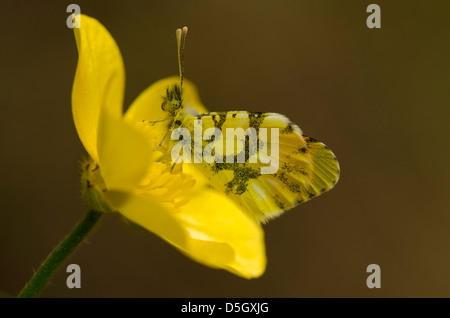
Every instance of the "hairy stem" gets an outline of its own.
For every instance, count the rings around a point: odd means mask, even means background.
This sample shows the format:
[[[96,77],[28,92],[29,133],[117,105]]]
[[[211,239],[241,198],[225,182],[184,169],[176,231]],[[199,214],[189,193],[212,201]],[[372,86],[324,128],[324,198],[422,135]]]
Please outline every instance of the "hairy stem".
[[[19,294],[17,298],[26,298],[37,297],[61,265],[73,252],[87,236],[92,230],[104,214],[91,209],[84,216],[75,227],[60,243],[50,254]]]

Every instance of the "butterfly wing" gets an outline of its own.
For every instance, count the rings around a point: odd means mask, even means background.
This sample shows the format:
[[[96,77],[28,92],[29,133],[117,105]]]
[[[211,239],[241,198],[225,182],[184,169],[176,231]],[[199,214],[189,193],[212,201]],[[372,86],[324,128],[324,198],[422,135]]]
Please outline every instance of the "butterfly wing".
[[[199,163],[199,152],[195,153],[194,141],[192,139],[192,162],[197,155],[197,163],[189,164],[202,173],[217,190],[225,192],[247,212],[259,222],[264,223],[303,202],[307,201],[332,188],[339,179],[339,165],[334,154],[326,145],[303,134],[300,128],[291,122],[285,116],[274,113],[257,113],[242,111],[235,112],[211,113],[194,116],[184,116],[178,123],[180,127],[187,128],[195,138],[194,121],[201,120],[202,137],[208,128],[219,129],[223,135],[223,161],[217,160],[209,163],[205,161],[206,157]],[[244,130],[254,128],[257,133],[257,141],[256,148],[250,144],[251,134],[244,138],[241,143],[246,149],[244,162],[238,162],[239,142],[234,135],[228,133],[227,128],[235,129],[240,127]],[[268,170],[267,154],[278,147],[278,167],[272,167],[272,173],[262,173],[262,167]],[[278,128],[278,137],[271,141],[272,134],[272,128]],[[201,152],[210,144],[211,140],[203,140]],[[236,146],[232,149],[226,146],[230,140],[235,142]],[[265,128],[270,133],[266,136],[262,135],[261,128]],[[252,155],[256,155],[257,161],[253,160],[249,160]]]

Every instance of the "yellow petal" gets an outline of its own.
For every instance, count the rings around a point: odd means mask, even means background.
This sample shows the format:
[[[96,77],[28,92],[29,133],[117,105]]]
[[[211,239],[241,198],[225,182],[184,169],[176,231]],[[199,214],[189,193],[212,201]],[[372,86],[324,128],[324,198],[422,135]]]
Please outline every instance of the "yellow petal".
[[[149,198],[130,194],[121,202],[116,198],[110,198],[116,208],[126,217],[137,224],[156,234],[177,248],[186,255],[203,264],[211,267],[224,269],[244,278],[255,278],[260,276],[264,273],[266,264],[264,237],[261,227],[248,217],[229,199],[225,195],[212,190],[199,191],[191,197],[189,203],[180,207],[181,212],[168,211],[158,203]]]
[[[116,209],[120,211],[120,213],[130,220],[148,230],[160,236],[173,245],[179,248],[186,245],[186,232],[167,210],[162,205],[148,197],[140,196],[118,192],[108,192],[107,195],[108,199]]]
[[[111,115],[108,110],[104,110],[100,118],[98,138],[98,153],[101,172],[107,188],[110,191],[114,190],[131,191],[135,188],[145,175],[150,164],[152,151],[148,140],[140,133],[123,121],[123,117]]]
[[[72,92],[72,109],[75,125],[79,136],[86,150],[94,160],[98,162],[97,145],[98,126],[101,109],[103,107],[108,109],[111,114],[117,115],[121,115],[123,110],[123,101],[125,74],[123,62],[119,49],[113,38],[103,25],[94,19],[85,15],[81,15],[81,28],[74,28],[79,57]]]
[[[165,95],[167,87],[172,85],[179,84],[179,77],[175,76],[162,79],[154,83],[142,92],[132,104],[127,111],[125,115],[125,120],[128,122],[133,124],[144,120],[149,121],[156,121],[168,118],[169,114],[161,109],[162,99]],[[198,95],[198,91],[193,83],[185,79],[183,81],[183,103],[186,108],[191,107],[201,113],[208,112],[202,104]],[[164,136],[167,131],[167,123],[162,123],[154,126],[154,133],[157,138],[160,139]]]
[[[224,194],[211,189],[206,189],[202,191],[197,191],[186,205],[180,207],[181,211],[175,215],[179,220],[188,233],[189,237],[185,252],[198,261],[214,267],[222,268],[245,278],[255,278],[260,276],[265,272],[266,260],[263,229],[252,220],[230,199]]]

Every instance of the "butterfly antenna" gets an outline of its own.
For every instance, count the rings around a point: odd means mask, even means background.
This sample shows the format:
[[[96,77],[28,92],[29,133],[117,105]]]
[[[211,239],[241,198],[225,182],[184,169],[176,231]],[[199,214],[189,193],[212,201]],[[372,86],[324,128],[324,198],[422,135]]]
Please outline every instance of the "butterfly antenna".
[[[184,71],[184,48],[186,40],[188,28],[186,26],[181,29],[177,29],[176,32],[177,41],[178,53],[178,60],[180,79],[180,88],[182,92],[183,79]]]

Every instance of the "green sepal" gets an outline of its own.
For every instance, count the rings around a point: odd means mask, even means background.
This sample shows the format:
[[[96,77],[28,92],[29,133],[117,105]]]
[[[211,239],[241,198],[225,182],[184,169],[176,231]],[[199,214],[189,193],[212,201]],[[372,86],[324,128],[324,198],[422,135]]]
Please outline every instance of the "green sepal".
[[[90,158],[86,158],[82,164],[81,183],[81,187],[82,197],[89,207],[97,211],[102,212],[116,212],[111,206],[112,206],[107,199],[106,196],[107,189],[100,171],[100,166]]]

